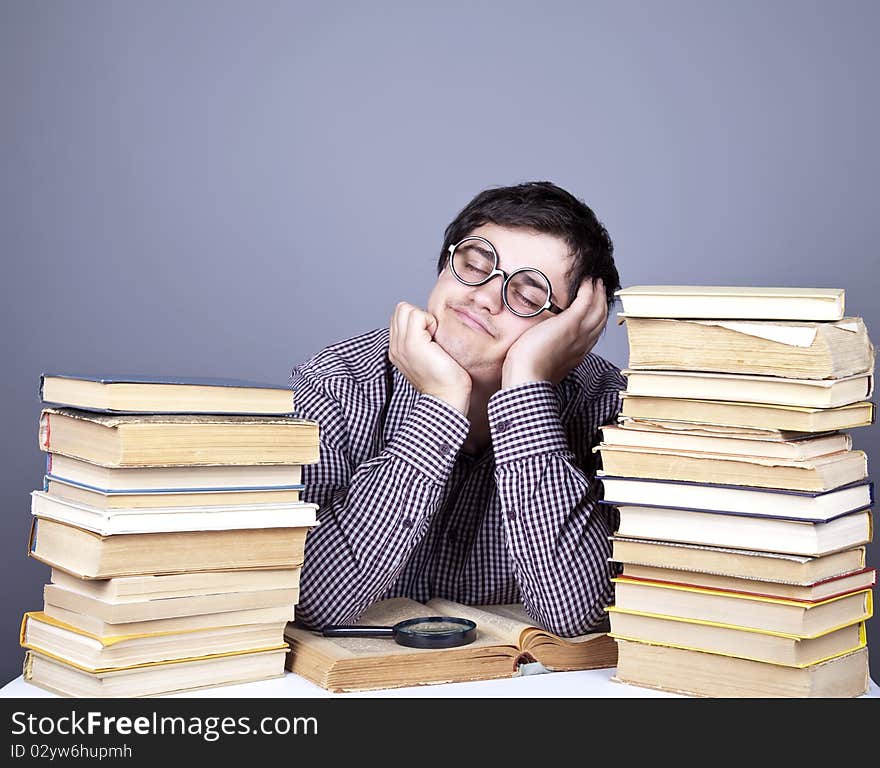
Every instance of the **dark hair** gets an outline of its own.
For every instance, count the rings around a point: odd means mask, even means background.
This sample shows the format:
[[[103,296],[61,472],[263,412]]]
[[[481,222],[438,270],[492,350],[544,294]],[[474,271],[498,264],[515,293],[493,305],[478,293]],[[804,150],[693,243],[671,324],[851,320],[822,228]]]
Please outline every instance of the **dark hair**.
[[[443,246],[437,265],[438,274],[446,267],[449,246],[465,237],[478,227],[490,222],[500,226],[528,229],[558,237],[568,244],[573,261],[567,275],[569,284],[568,301],[573,301],[581,282],[588,277],[603,279],[609,309],[614,301],[614,292],[620,288],[619,276],[613,258],[613,243],[607,231],[590,207],[563,189],[548,181],[533,181],[512,186],[488,188],[475,196],[446,228]]]

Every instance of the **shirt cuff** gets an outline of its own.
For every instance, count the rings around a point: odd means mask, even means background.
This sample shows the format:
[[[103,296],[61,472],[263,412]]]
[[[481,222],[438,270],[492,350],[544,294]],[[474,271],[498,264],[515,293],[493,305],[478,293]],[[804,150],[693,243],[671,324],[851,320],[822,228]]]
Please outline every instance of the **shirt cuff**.
[[[488,416],[496,465],[549,453],[571,452],[560,420],[558,400],[553,385],[547,381],[531,382],[500,390],[491,396],[488,405]]]
[[[431,395],[421,395],[406,420],[387,445],[387,451],[412,465],[438,483],[445,483],[453,466],[458,452],[469,432],[470,422],[464,415],[447,403]]]

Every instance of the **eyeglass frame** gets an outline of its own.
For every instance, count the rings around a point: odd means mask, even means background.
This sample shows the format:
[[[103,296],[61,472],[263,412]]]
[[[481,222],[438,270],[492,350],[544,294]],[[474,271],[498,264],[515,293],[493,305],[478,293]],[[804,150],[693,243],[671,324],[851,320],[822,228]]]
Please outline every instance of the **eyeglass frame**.
[[[532,267],[521,267],[508,274],[499,268],[499,257],[497,251],[492,243],[484,237],[473,235],[469,235],[448,247],[448,255],[447,259],[450,271],[458,282],[469,287],[475,287],[487,284],[492,279],[497,276],[502,276],[501,297],[506,308],[516,316],[526,318],[539,316],[543,311],[549,311],[553,314],[559,314],[564,310],[550,300],[552,293],[552,285],[548,277],[539,269]],[[523,314],[513,309],[507,301],[507,287],[511,279],[521,272],[535,272],[543,278],[547,287],[547,300],[545,304],[533,313]],[[493,268],[489,275],[479,282],[474,283],[465,281],[456,271],[453,266],[453,259],[455,251],[460,245],[469,240],[477,240],[486,244],[492,252],[494,259]]]

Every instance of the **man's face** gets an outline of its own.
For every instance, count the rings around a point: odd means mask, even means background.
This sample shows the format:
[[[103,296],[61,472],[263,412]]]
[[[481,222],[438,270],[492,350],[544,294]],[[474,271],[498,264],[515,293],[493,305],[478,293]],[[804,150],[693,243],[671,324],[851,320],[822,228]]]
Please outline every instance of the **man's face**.
[[[482,285],[470,286],[460,283],[451,272],[447,263],[428,298],[427,311],[436,317],[438,325],[434,340],[477,381],[492,383],[500,380],[502,367],[508,350],[525,331],[552,316],[548,311],[533,317],[520,317],[509,311],[504,305],[501,294],[503,279],[499,276]],[[561,238],[518,228],[508,228],[486,223],[467,234],[485,238],[494,246],[498,256],[498,268],[508,274],[519,268],[530,267],[538,269],[548,277],[552,288],[551,301],[564,309],[567,305],[568,282],[565,276],[571,264],[568,247]]]

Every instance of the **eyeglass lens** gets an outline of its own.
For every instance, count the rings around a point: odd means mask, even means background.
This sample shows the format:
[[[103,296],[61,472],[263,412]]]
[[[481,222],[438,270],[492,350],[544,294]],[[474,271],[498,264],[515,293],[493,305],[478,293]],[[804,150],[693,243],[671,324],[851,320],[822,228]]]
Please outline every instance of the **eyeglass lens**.
[[[527,316],[535,315],[545,307],[550,297],[550,288],[543,274],[532,268],[515,271],[505,282],[503,288],[506,305],[516,314]],[[462,283],[475,286],[485,283],[497,267],[497,255],[487,242],[476,239],[465,239],[458,244],[453,251],[451,264],[453,273]]]

